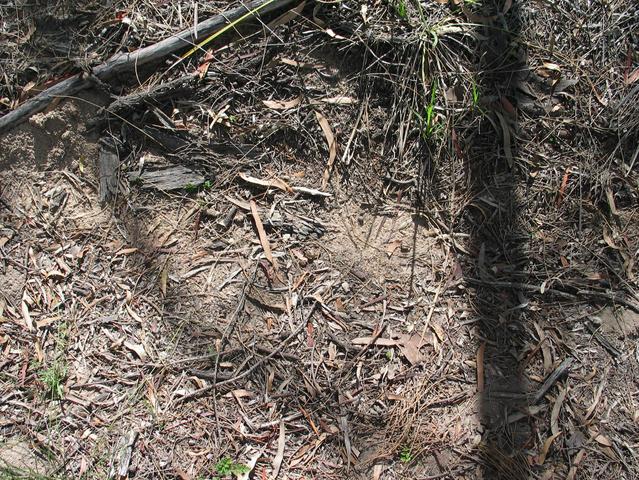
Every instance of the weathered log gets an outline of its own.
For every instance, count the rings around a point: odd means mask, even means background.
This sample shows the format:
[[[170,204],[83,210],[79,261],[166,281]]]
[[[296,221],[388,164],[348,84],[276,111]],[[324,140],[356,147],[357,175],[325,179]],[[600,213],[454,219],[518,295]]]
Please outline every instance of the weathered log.
[[[177,34],[152,45],[137,50],[133,52],[117,54],[104,63],[93,68],[90,74],[82,73],[66,79],[47,89],[0,118],[0,134],[22,123],[35,114],[45,109],[55,98],[73,95],[92,86],[96,83],[109,81],[122,74],[128,74],[143,66],[153,64],[163,60],[169,56],[181,52],[208,37],[215,32],[252,11],[260,10],[255,15],[264,15],[280,9],[300,0],[252,0],[244,5],[215,16],[198,24],[196,36],[192,28],[188,28]]]

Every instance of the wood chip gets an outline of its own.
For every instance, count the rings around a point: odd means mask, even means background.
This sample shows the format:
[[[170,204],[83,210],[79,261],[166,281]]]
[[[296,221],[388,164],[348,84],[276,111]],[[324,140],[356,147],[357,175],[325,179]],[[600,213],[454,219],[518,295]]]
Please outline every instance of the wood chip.
[[[139,178],[142,182],[142,188],[151,188],[163,191],[170,191],[201,186],[205,182],[205,178],[201,175],[183,166],[170,166],[160,169],[144,172],[138,177],[131,177],[132,180]]]

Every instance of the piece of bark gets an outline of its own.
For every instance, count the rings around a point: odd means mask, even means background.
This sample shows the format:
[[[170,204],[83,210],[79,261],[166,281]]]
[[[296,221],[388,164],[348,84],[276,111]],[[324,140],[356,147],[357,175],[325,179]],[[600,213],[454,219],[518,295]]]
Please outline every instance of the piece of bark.
[[[134,446],[139,434],[137,431],[130,431],[126,436],[121,439],[119,451],[117,453],[117,467],[114,463],[109,473],[109,479],[123,479],[128,478],[129,470]]]
[[[103,126],[106,122],[110,120],[118,122],[128,118],[137,111],[141,111],[145,110],[150,106],[157,106],[170,99],[172,100],[183,98],[194,92],[198,82],[198,77],[192,74],[187,74],[168,82],[157,85],[146,91],[137,92],[124,96],[119,97],[106,107],[99,110],[97,115],[88,122],[90,127],[99,128]]]
[[[99,202],[103,204],[113,199],[117,193],[118,187],[118,175],[120,163],[117,147],[114,141],[109,137],[103,137],[99,143],[99,155],[97,161],[97,165],[99,185]]]
[[[143,188],[152,188],[163,191],[168,191],[189,188],[193,188],[197,187],[205,182],[205,178],[201,175],[183,166],[170,166],[160,169],[144,172],[138,177],[132,177],[132,180],[140,180]]]
[[[299,0],[254,0],[245,4],[213,17],[198,24],[197,36],[194,36],[194,30],[190,27],[179,33],[150,46],[139,49],[133,52],[116,54],[104,63],[93,68],[92,74],[81,73],[60,82],[21,104],[19,107],[0,118],[0,134],[24,122],[34,114],[44,110],[55,98],[74,95],[81,91],[101,82],[107,82],[123,74],[128,74],[144,66],[159,62],[172,55],[177,54],[197,44],[228,24],[238,20],[248,13],[259,8],[255,16],[268,14],[294,3]]]
[[[220,229],[224,231],[229,229],[239,209],[235,206],[232,206],[228,212],[225,216],[220,218],[216,223],[220,228]]]

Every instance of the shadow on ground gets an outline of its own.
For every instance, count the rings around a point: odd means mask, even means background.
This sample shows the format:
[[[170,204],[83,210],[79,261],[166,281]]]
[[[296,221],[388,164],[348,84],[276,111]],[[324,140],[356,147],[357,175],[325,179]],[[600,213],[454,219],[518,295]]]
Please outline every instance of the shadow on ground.
[[[519,194],[525,186],[517,169],[516,113],[511,103],[519,74],[526,67],[517,40],[520,24],[517,4],[505,14],[496,13],[492,23],[476,28],[480,38],[477,68],[479,90],[483,99],[480,104],[482,118],[474,130],[465,133],[466,140],[470,139],[466,168],[472,199],[464,214],[471,237],[470,267],[465,271],[466,281],[471,287],[471,300],[477,319],[479,342],[476,360],[478,364],[478,389],[480,393],[480,419],[484,429],[481,447],[484,478],[529,478],[529,469],[523,450],[530,441],[531,430],[525,419],[514,422],[513,414],[525,410],[528,389],[522,375],[524,367],[520,358],[527,324],[526,299],[516,288],[496,286],[498,282],[526,283],[527,256],[526,247],[528,236],[523,220],[526,211]],[[502,11],[502,6],[496,5],[491,14]]]

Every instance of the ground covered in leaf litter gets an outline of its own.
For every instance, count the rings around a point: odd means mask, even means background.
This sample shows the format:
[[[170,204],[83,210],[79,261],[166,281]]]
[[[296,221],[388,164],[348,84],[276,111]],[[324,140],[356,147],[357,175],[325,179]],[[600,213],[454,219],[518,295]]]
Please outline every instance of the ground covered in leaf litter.
[[[636,269],[638,42],[635,30],[639,8],[631,2],[486,3],[344,2],[328,5],[307,3],[294,14],[217,41],[208,52],[170,70],[168,66],[58,104],[2,137],[0,308],[0,433],[3,476],[47,478],[276,478],[634,478],[638,470],[637,446],[639,413]],[[227,7],[219,2],[196,7],[190,2],[78,8],[62,4],[40,9],[3,3],[2,104],[5,112],[63,75],[99,63],[118,51],[150,44]],[[152,92],[116,117],[98,109],[120,95]],[[121,166],[103,204],[100,162],[114,153]],[[200,77],[196,86],[154,97],[158,85],[191,73]]]

